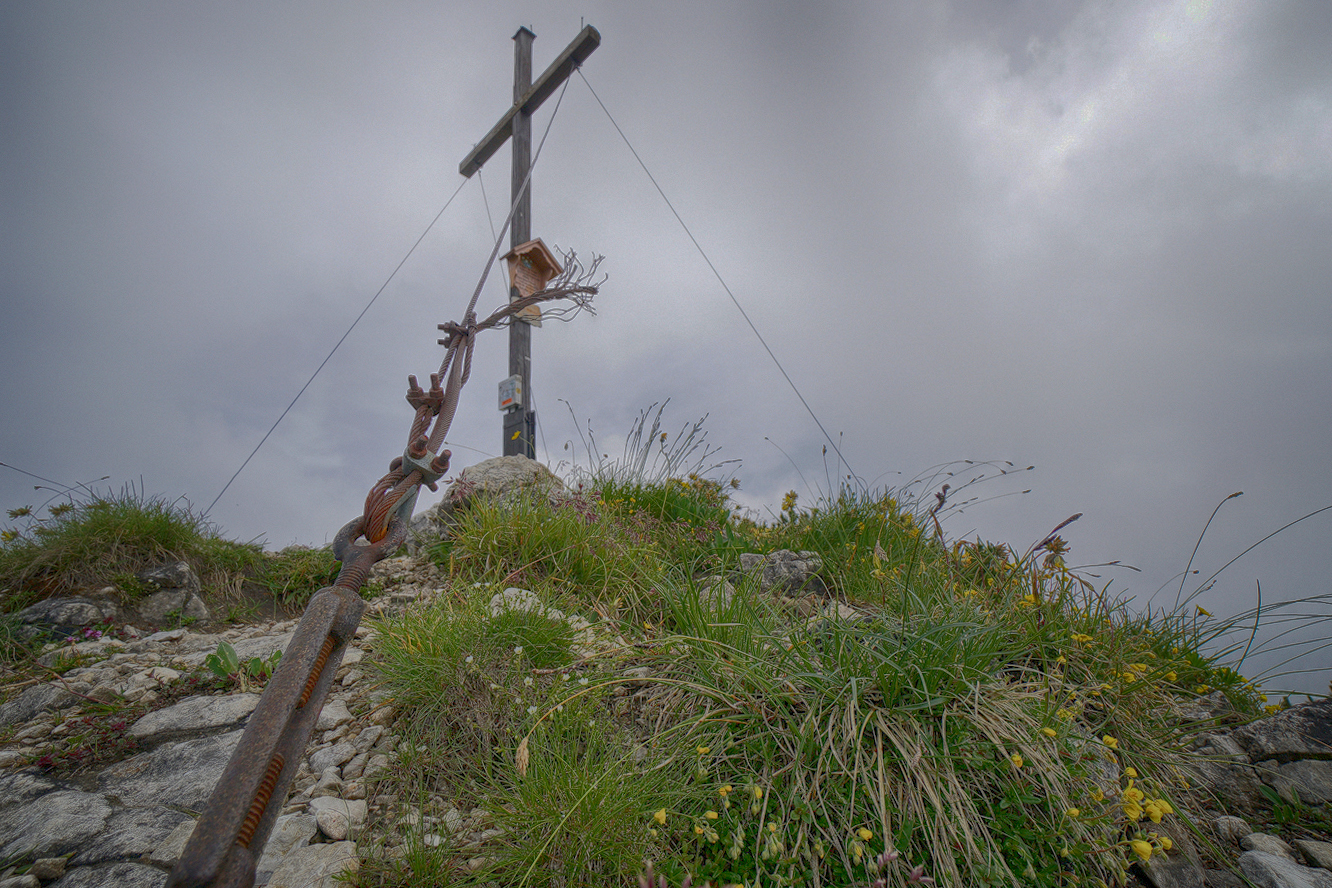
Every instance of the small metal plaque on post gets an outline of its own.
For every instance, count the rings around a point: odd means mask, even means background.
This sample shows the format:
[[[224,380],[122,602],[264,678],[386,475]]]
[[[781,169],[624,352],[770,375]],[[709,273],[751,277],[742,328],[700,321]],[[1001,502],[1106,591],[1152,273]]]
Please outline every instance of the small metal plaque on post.
[[[499,410],[504,411],[523,406],[522,379],[520,375],[513,375],[499,382]]]

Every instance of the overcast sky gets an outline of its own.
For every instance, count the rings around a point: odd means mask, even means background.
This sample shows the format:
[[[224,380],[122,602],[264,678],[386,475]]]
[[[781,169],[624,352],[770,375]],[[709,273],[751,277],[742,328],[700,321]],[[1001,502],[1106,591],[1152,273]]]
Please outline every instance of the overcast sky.
[[[0,7],[0,376],[0,462],[67,484],[132,485],[207,507],[461,182],[457,165],[511,103],[514,31],[531,27],[538,73],[589,23],[603,39],[582,70],[860,478],[890,488],[951,460],[1006,460],[1035,470],[973,487],[988,501],[949,516],[947,532],[1028,546],[1075,511],[1085,516],[1065,531],[1075,564],[1119,559],[1142,570],[1096,570],[1111,591],[1168,606],[1212,507],[1236,490],[1206,536],[1186,592],[1251,543],[1332,499],[1332,4],[1319,1],[766,3],[487,3],[7,3]],[[612,458],[638,412],[667,398],[670,432],[702,416],[719,459],[740,459],[741,503],[766,511],[792,488],[806,505],[843,475],[816,426],[579,77],[571,78],[533,177],[533,233],[551,244],[606,256],[598,314],[534,331],[533,384],[545,459],[588,463],[577,429],[590,427]],[[280,545],[330,541],[406,441],[405,376],[426,377],[441,361],[436,324],[459,317],[485,265],[498,226],[510,201],[507,146],[462,191],[329,364],[210,514],[229,536]],[[1265,602],[1326,594],[1332,511],[1298,524],[1230,567],[1199,601],[1220,615],[1252,608],[1259,580]],[[473,375],[450,436],[455,470],[500,452],[496,385],[507,372],[507,333],[479,335]],[[32,477],[0,468],[0,507],[42,503]],[[1325,692],[1328,671],[1278,683]],[[493,278],[481,299],[484,312],[504,298]],[[533,121],[538,139],[556,106],[552,97]],[[1279,660],[1249,661],[1250,675]]]

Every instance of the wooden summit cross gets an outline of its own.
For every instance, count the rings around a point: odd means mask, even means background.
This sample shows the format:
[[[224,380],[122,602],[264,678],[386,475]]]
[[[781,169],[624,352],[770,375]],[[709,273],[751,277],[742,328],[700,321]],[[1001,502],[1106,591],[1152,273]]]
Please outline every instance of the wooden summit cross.
[[[535,34],[524,26],[515,34],[514,103],[487,135],[460,164],[459,173],[470,178],[507,140],[512,139],[511,203],[517,201],[510,228],[512,249],[531,241],[530,199],[531,183],[524,189],[531,163],[531,115],[600,44],[600,33],[589,24],[536,81],[532,83],[531,48]],[[510,326],[509,374],[520,378],[521,401],[506,409],[503,420],[503,455],[523,455],[535,459],[535,411],[528,409],[531,402],[531,323],[516,319]],[[510,299],[517,298],[518,290],[510,280]]]

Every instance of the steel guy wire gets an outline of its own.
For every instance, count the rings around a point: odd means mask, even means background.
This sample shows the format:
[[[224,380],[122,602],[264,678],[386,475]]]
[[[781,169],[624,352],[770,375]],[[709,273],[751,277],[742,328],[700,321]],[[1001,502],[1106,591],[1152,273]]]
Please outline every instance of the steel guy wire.
[[[453,193],[373,296],[332,348],[256,446],[201,515],[205,518],[260,449],[329,361],[365,315],[454,200],[465,184],[465,179]]]
[[[765,350],[841,461],[852,473],[856,474],[800,391],[707,254],[704,250],[614,118],[579,68],[577,72],[607,117],[676,219],[694,246]]]

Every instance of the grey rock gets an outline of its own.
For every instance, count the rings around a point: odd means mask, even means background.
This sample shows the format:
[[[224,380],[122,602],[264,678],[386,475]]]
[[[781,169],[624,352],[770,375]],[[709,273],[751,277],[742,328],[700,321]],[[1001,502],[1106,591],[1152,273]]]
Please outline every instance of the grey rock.
[[[276,651],[285,651],[293,636],[292,631],[276,635],[263,635],[251,638],[230,641],[239,661],[244,663],[255,657],[265,660]],[[215,652],[218,644],[214,643],[182,655],[180,659],[189,666],[200,666],[209,655]]]
[[[112,813],[108,801],[99,795],[73,790],[58,790],[21,804],[11,804],[0,811],[0,859],[22,856],[55,857],[79,850],[88,837],[101,831]]]
[[[188,630],[181,628],[159,631],[148,636],[131,645],[129,650],[135,652],[151,650],[154,645],[167,644],[184,640],[189,634]]]
[[[1295,844],[1298,849],[1312,865],[1325,869],[1332,870],[1332,843],[1306,839],[1296,839]]]
[[[176,826],[166,838],[144,855],[145,861],[165,866],[171,866],[178,860],[194,830],[195,821],[187,818]]]
[[[822,568],[822,558],[813,552],[794,552],[790,550],[780,550],[764,556],[759,580],[761,592],[778,594],[806,594],[827,595],[827,588],[817,574]],[[742,566],[747,559],[742,555]]]
[[[1162,822],[1157,829],[1162,835],[1169,836],[1173,844],[1172,850],[1164,855],[1153,854],[1149,859],[1138,864],[1138,871],[1156,888],[1205,888],[1205,875],[1199,855],[1188,830],[1170,822]]]
[[[1228,808],[1241,811],[1254,811],[1264,808],[1267,804],[1263,791],[1264,783],[1258,772],[1242,755],[1236,756],[1226,754],[1218,758],[1198,758],[1194,763],[1199,782],[1216,796],[1226,801]]]
[[[318,750],[310,755],[309,759],[311,771],[316,774],[323,774],[327,769],[340,766],[349,761],[357,754],[354,745],[349,742],[340,742],[333,746]]]
[[[413,554],[449,535],[456,513],[467,508],[480,497],[506,499],[527,494],[544,495],[554,502],[562,502],[571,499],[562,481],[545,466],[524,456],[515,455],[490,459],[464,469],[459,474],[456,481],[448,487],[442,500],[413,518],[406,543],[409,552]]]
[[[1236,844],[1244,837],[1252,833],[1252,829],[1244,819],[1236,816],[1226,815],[1215,818],[1213,824],[1214,831],[1222,840]]]
[[[263,660],[271,656],[274,652],[285,651],[293,636],[294,632],[288,632],[278,635],[264,635],[237,641],[232,644],[238,658],[243,664],[251,659],[257,657]]]
[[[366,754],[385,733],[385,728],[380,725],[370,725],[362,730],[353,742],[353,746],[358,754]]]
[[[1139,864],[1138,868],[1149,883],[1157,888],[1205,888],[1205,874],[1202,868],[1186,858],[1178,857],[1164,857],[1154,854],[1149,860]]]
[[[54,683],[31,686],[13,699],[0,706],[0,725],[7,725],[30,720],[43,711],[56,711],[76,704],[78,699],[62,686]]]
[[[259,694],[244,693],[218,697],[205,695],[187,698],[172,706],[146,714],[132,725],[129,730],[130,735],[140,739],[181,732],[226,728],[239,724],[246,719],[257,705]]]
[[[1296,794],[1300,802],[1307,803],[1324,804],[1332,801],[1332,761],[1301,760],[1277,766],[1275,774],[1264,775],[1264,779],[1287,801],[1294,801]]]
[[[1254,762],[1270,759],[1283,763],[1305,758],[1326,758],[1332,756],[1332,699],[1325,699],[1291,707],[1268,718],[1262,719],[1236,729],[1232,735]]]
[[[164,563],[137,573],[136,578],[154,591],[173,590],[181,590],[195,595],[202,589],[199,579],[188,563],[183,561],[173,561]]]
[[[1205,871],[1206,888],[1250,888],[1243,879],[1229,871],[1216,869],[1209,869]]]
[[[343,782],[336,766],[330,766],[322,771],[316,783],[310,790],[310,797],[341,796],[343,789]]]
[[[31,637],[43,629],[63,638],[82,628],[115,619],[118,615],[118,609],[113,603],[82,597],[62,597],[46,599],[22,610],[15,615],[18,621],[32,628],[26,637]]]
[[[1286,859],[1292,862],[1297,862],[1293,849],[1278,837],[1263,833],[1254,832],[1244,836],[1240,841],[1240,846],[1247,851],[1257,851]]]
[[[336,842],[356,835],[365,824],[368,808],[367,803],[363,800],[346,800],[329,797],[313,798],[308,805],[308,810],[315,818],[320,831],[331,840]]]
[[[286,857],[296,849],[308,845],[318,832],[316,819],[313,815],[296,813],[280,816],[275,825],[256,868],[256,882],[260,883],[267,879],[279,868]]]
[[[138,604],[136,610],[141,620],[156,624],[167,623],[174,619],[204,622],[211,620],[211,613],[198,595],[183,589],[168,589],[146,595]]]
[[[528,590],[513,587],[509,587],[494,595],[488,603],[487,612],[493,618],[508,612],[522,612],[549,615],[548,609],[536,594]]]
[[[162,807],[149,808],[122,808],[113,811],[100,832],[87,838],[70,862],[75,865],[88,865],[137,858],[150,852],[169,837],[182,822],[192,822],[187,815]]]
[[[202,811],[241,736],[241,730],[189,741],[169,743],[111,766],[102,772],[99,778],[103,792],[118,797],[123,804],[143,806],[164,805],[195,811]]]
[[[41,883],[38,877],[30,872],[26,874],[0,879],[0,888],[40,888]]]
[[[1235,739],[1228,732],[1207,732],[1199,735],[1194,744],[1195,749],[1199,754],[1213,758],[1241,762],[1248,762],[1248,755]]]
[[[46,888],[105,888],[110,885],[119,888],[161,888],[166,882],[169,873],[162,870],[136,863],[122,862],[105,866],[95,867],[80,867],[69,870],[60,880],[49,884]]]
[[[464,469],[446,492],[445,501],[450,502],[456,508],[465,505],[478,497],[503,497],[525,492],[551,493],[565,490],[563,482],[541,463],[519,455],[492,458]]]
[[[332,698],[325,703],[318,717],[315,730],[320,732],[331,730],[351,721],[353,717],[342,699]]]
[[[1234,709],[1227,697],[1220,691],[1214,691],[1206,695],[1181,702],[1179,709],[1179,714],[1182,720],[1196,722],[1218,722],[1235,713]]]
[[[1332,875],[1326,871],[1307,867],[1278,856],[1255,850],[1245,852],[1239,859],[1240,867],[1246,877],[1259,888],[1332,888]]]
[[[57,788],[56,783],[33,769],[23,770],[0,774],[0,808],[20,804],[36,798]]]
[[[360,867],[355,842],[342,841],[333,843],[309,845],[297,848],[285,857],[268,882],[268,888],[338,888],[337,874],[347,871],[355,871]]]
[[[66,870],[68,863],[67,859],[63,857],[43,858],[34,861],[28,872],[42,881],[50,881],[60,878]]]
[[[343,766],[342,771],[344,781],[357,781],[364,773],[365,767],[369,757],[369,752],[364,753],[359,753]]]

